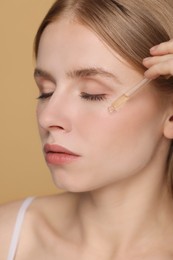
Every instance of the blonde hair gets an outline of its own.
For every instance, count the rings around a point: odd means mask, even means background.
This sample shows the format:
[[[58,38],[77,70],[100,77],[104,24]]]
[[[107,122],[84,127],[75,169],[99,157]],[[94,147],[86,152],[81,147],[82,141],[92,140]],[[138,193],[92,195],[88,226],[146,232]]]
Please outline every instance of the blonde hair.
[[[153,46],[165,41],[167,41],[173,38],[173,0],[92,0],[57,0],[52,6],[43,20],[37,32],[35,39],[35,45],[34,47],[35,57],[37,57],[41,37],[44,30],[49,24],[55,21],[60,17],[65,16],[70,17],[83,25],[88,27],[93,31],[111,48],[116,51],[138,69],[143,72],[147,69],[142,65],[142,61],[145,57],[150,56],[149,49]],[[167,80],[160,76],[156,81],[157,89],[169,96],[173,91],[173,77]],[[168,181],[172,191],[173,191],[173,150],[171,144],[168,160]]]

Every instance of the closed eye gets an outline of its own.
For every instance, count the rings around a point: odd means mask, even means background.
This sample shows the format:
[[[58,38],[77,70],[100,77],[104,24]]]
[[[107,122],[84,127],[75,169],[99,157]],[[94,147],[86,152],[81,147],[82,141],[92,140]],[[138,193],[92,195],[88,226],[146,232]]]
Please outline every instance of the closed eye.
[[[83,91],[80,95],[81,98],[89,101],[102,101],[106,99],[106,95],[104,94],[89,94],[84,92]]]
[[[102,101],[106,99],[106,95],[104,94],[89,94],[84,92],[83,91],[80,95],[81,98],[89,101]],[[38,97],[36,98],[39,99],[46,99],[52,96],[53,94],[53,92],[49,92],[51,93],[43,93]]]
[[[49,92],[51,93],[43,93],[38,97],[36,98],[39,99],[46,99],[52,96],[53,92]]]

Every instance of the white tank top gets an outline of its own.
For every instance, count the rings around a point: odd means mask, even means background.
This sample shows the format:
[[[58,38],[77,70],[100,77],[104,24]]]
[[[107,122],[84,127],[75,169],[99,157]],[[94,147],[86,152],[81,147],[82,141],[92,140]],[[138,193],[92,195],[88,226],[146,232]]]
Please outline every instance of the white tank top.
[[[30,197],[26,199],[25,199],[22,204],[19,210],[13,232],[11,241],[9,251],[7,260],[14,260],[15,258],[17,248],[20,236],[22,225],[24,220],[25,214],[28,208],[32,202],[34,198],[35,197]]]

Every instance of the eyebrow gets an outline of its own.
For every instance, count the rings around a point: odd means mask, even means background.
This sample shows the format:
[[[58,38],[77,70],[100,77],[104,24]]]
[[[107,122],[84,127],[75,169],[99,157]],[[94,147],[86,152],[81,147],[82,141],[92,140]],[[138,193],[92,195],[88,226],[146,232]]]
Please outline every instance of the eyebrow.
[[[98,76],[106,78],[110,78],[115,80],[120,83],[120,81],[118,77],[114,74],[108,71],[103,69],[104,68],[97,67],[99,68],[92,67],[90,68],[82,68],[77,70],[73,70],[66,73],[67,77],[70,78],[74,79],[75,78],[81,78],[94,77]],[[34,71],[34,78],[38,78],[42,77],[47,79],[53,82],[55,82],[55,80],[53,76],[48,72],[44,70],[37,68]]]
[[[111,78],[118,81],[118,77],[112,73],[103,69],[104,68],[98,68],[90,67],[92,68],[87,68],[71,71],[67,73],[67,76],[70,78],[79,78],[92,77],[99,76],[107,78]]]
[[[34,70],[34,78],[36,79],[40,78],[44,78],[53,82],[55,82],[55,80],[53,76],[51,75],[52,74],[44,70],[37,68]]]

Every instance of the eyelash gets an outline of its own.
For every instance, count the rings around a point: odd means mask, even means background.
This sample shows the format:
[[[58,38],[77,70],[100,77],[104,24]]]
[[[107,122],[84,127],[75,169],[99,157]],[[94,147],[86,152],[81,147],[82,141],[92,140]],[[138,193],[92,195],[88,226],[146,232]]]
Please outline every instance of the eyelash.
[[[80,94],[80,97],[86,100],[91,101],[101,101],[105,100],[106,96],[105,98],[105,94],[91,94],[93,95],[83,92]]]
[[[49,92],[51,93],[43,93],[36,99],[46,99],[52,96],[53,92]]]
[[[81,98],[89,101],[101,101],[105,100],[106,96],[105,98],[105,94],[91,94],[93,95],[84,92],[83,91],[80,95]],[[36,99],[46,99],[52,96],[53,92],[49,92],[51,93],[43,93]]]

